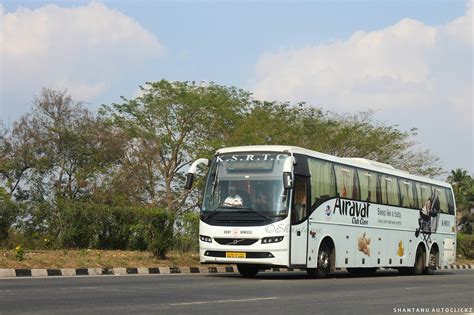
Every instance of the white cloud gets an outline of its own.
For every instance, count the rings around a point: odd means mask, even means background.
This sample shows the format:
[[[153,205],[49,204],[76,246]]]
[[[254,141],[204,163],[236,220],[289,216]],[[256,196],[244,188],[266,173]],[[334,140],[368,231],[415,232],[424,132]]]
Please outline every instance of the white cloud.
[[[471,120],[466,111],[472,113],[472,102],[473,6],[471,1],[468,5],[465,15],[441,26],[428,26],[419,21],[411,19],[404,19],[395,24],[380,30],[369,32],[357,31],[348,39],[293,49],[283,49],[278,52],[265,53],[258,61],[252,90],[256,98],[295,101],[306,101],[316,105],[348,111],[372,109],[421,107],[425,109],[440,105],[453,107],[456,111]]]
[[[2,107],[17,106],[17,102],[27,102],[44,86],[62,89],[66,87],[75,100],[89,101],[101,95],[126,78],[130,73],[146,66],[146,62],[163,55],[164,48],[157,38],[127,15],[96,2],[92,2],[87,5],[70,8],[59,7],[55,5],[47,5],[34,10],[24,8],[20,8],[13,12],[7,12],[0,6],[1,35],[0,40],[2,91]]]

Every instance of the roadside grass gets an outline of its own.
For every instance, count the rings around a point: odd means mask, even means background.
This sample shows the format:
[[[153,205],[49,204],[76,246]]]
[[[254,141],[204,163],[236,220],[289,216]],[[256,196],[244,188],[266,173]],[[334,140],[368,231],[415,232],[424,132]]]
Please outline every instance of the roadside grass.
[[[16,259],[15,251],[11,250],[0,249],[0,268],[26,269],[35,268],[49,268],[53,269],[66,268],[102,268],[125,267],[163,267],[168,266],[172,267],[179,266],[199,266],[199,254],[196,252],[182,253],[177,251],[173,251],[168,254],[166,260],[161,260],[154,257],[151,252],[143,251],[126,251],[85,249],[81,250],[25,250],[24,256],[24,260],[20,261]]]
[[[474,261],[473,259],[469,259],[464,257],[457,257],[456,262],[456,264],[469,264],[474,265]]]

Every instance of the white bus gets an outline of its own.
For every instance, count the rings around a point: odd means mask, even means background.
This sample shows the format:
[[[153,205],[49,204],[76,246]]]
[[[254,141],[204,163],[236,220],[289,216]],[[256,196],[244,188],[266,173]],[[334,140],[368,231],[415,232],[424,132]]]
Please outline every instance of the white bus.
[[[413,175],[396,169],[389,165],[359,158],[341,158],[291,146],[244,146],[219,149],[212,161],[201,158],[192,164],[188,172],[186,188],[191,188],[198,164],[210,166],[204,190],[199,231],[200,261],[205,264],[236,264],[240,273],[247,277],[255,276],[260,270],[275,267],[304,268],[311,277],[324,276],[338,268],[344,268],[352,274],[371,274],[381,267],[398,269],[402,273],[420,274],[433,272],[437,267],[454,262],[456,245],[455,204],[451,186],[443,182]]]

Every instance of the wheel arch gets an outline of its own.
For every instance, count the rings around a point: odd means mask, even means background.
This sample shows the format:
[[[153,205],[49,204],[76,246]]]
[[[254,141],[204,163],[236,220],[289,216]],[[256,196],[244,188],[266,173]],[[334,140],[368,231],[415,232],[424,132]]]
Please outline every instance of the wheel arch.
[[[335,243],[332,237],[328,234],[327,234],[323,236],[322,236],[318,243],[317,249],[316,253],[318,253],[321,247],[322,246],[326,244],[331,248],[331,256],[330,260],[331,266],[330,265],[331,272],[334,272],[335,270],[336,256],[336,248]]]

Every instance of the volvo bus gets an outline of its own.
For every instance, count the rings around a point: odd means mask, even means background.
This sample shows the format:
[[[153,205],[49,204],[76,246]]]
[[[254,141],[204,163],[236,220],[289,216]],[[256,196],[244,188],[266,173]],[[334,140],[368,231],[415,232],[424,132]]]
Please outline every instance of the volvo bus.
[[[310,277],[324,276],[340,268],[355,274],[371,274],[381,267],[398,269],[399,273],[430,274],[441,265],[453,263],[455,259],[456,240],[455,217],[456,208],[451,185],[443,182],[410,174],[386,164],[360,158],[342,158],[292,146],[243,146],[219,149],[211,161],[203,158],[196,160],[190,167],[187,175],[186,188],[191,188],[199,164],[208,168],[200,214],[199,239],[201,264],[236,264],[239,272],[246,277],[255,276],[260,270],[276,267],[298,268],[305,269]]]

